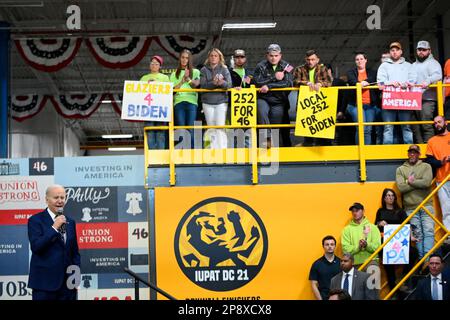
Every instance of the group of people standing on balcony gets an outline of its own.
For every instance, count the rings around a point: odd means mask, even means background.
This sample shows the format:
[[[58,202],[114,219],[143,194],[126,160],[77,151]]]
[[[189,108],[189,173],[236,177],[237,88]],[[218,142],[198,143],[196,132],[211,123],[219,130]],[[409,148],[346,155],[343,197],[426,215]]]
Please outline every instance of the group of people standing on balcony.
[[[176,89],[217,89],[244,88],[253,84],[258,88],[257,111],[257,124],[288,124],[295,119],[298,91],[274,91],[270,89],[306,86],[313,90],[336,85],[347,85],[354,86],[359,82],[363,88],[362,95],[364,122],[425,121],[432,121],[437,114],[437,89],[428,87],[442,80],[446,83],[450,83],[450,59],[445,63],[444,76],[440,64],[433,56],[429,42],[421,40],[416,44],[416,61],[411,64],[403,57],[402,45],[398,42],[391,43],[388,52],[383,53],[381,64],[377,70],[369,68],[366,54],[362,52],[355,54],[355,67],[349,70],[343,79],[333,77],[331,66],[322,64],[317,50],[309,50],[305,53],[304,64],[295,68],[283,59],[281,48],[278,44],[270,44],[266,51],[266,56],[252,71],[246,67],[246,55],[244,50],[238,49],[233,52],[233,68],[227,67],[223,53],[217,48],[211,48],[200,70],[193,67],[193,56],[190,51],[185,49],[180,52],[177,69],[168,77],[160,72],[163,62],[163,57],[155,55],[150,60],[150,73],[142,77],[140,81],[171,81]],[[200,93],[200,102],[198,92],[178,92],[174,94],[174,120],[176,126],[193,126],[200,109],[208,126],[222,126],[229,123],[230,106],[229,95],[224,90]],[[374,126],[364,126],[364,144],[425,143],[434,135],[433,125],[427,124],[422,125],[401,125],[401,132],[396,132],[394,125]],[[414,86],[423,88],[422,111],[394,110],[381,110],[380,90],[376,89],[363,89],[372,85],[401,87],[405,88]],[[358,122],[358,116],[355,90],[339,90],[337,121],[342,121],[346,118],[351,122]],[[291,146],[290,128],[264,130],[263,139],[260,132],[259,147],[279,146]],[[358,143],[358,134],[353,137],[348,137],[349,131],[341,127],[337,129],[336,140],[304,138],[302,145],[307,146]],[[226,130],[213,128],[206,131],[205,138],[211,148],[220,149],[226,148],[233,143],[227,140]],[[167,149],[167,132],[152,130],[149,136],[149,149]],[[203,142],[194,145],[194,131],[190,128],[191,141],[184,141],[183,148],[202,148]],[[450,87],[445,90],[445,114],[450,118]],[[145,125],[159,125],[155,122],[149,122]]]
[[[312,265],[309,278],[315,297],[320,300],[326,299],[340,290],[342,298],[371,300],[378,298],[378,288],[370,283],[369,275],[356,270],[374,253],[381,244],[381,237],[386,225],[401,225],[410,215],[414,214],[409,221],[411,231],[409,257],[409,264],[404,266],[403,275],[407,274],[417,262],[429,254],[426,264],[430,274],[418,282],[413,298],[424,300],[450,300],[450,269],[444,269],[444,261],[439,249],[430,254],[435,244],[435,227],[433,199],[429,196],[432,191],[433,171],[436,171],[436,186],[440,187],[438,197],[442,213],[442,223],[446,229],[450,231],[450,181],[443,183],[450,172],[450,136],[445,119],[438,115],[434,120],[435,135],[428,140],[425,161],[420,160],[421,154],[420,145],[414,144],[410,145],[407,151],[407,159],[396,171],[396,187],[400,191],[403,208],[399,204],[396,192],[390,188],[384,189],[381,199],[381,206],[378,210],[373,225],[365,216],[364,206],[360,203],[354,203],[349,209],[352,213],[352,218],[341,234],[343,258],[339,259],[333,254],[337,243],[333,236],[326,236],[322,242],[325,254]],[[391,291],[397,285],[396,265],[384,264],[388,287]],[[369,266],[378,265],[378,256],[369,262],[364,270],[370,273]],[[450,235],[442,242],[447,248],[450,244]],[[351,278],[355,281],[353,287]]]

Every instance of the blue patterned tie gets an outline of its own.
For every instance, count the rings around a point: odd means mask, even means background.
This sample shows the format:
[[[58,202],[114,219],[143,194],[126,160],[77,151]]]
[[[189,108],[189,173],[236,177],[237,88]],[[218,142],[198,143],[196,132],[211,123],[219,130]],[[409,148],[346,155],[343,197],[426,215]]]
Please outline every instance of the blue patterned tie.
[[[433,276],[432,283],[432,299],[434,300],[438,300],[438,287],[437,282],[438,278],[434,277]]]
[[[350,274],[346,273],[343,286],[343,290],[347,291],[347,293],[351,293],[349,291],[349,275]]]

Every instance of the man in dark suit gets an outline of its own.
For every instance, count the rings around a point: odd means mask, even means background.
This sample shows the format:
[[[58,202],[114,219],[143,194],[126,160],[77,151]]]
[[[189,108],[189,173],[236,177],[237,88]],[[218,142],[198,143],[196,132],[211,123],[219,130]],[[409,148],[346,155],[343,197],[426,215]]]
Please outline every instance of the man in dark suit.
[[[429,258],[429,268],[430,274],[425,278],[420,280],[414,293],[414,300],[450,300],[450,279],[448,279],[448,275],[444,275],[442,272],[444,264],[442,257],[438,254],[432,253]]]
[[[52,185],[46,189],[46,197],[47,209],[31,217],[28,222],[28,236],[32,253],[28,286],[33,289],[32,294],[33,300],[76,300],[77,296],[77,290],[68,279],[67,268],[74,265],[80,267],[80,258],[77,241],[75,221],[63,215],[62,212],[66,199],[66,194],[63,186],[57,185]]]
[[[368,284],[369,274],[359,271],[353,267],[353,256],[349,253],[344,253],[341,259],[341,269],[342,271],[331,279],[330,291],[334,289],[342,289],[348,292],[351,296],[351,300],[378,300],[378,292],[375,288],[371,288],[370,283]]]

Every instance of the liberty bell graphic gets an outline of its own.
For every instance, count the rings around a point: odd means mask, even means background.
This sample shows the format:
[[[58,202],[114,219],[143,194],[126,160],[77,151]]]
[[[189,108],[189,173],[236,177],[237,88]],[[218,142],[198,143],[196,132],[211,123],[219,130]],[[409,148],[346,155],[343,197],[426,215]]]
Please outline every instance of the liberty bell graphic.
[[[93,219],[92,218],[90,214],[91,213],[91,209],[88,207],[86,207],[82,209],[83,217],[80,219],[85,222],[88,222]]]

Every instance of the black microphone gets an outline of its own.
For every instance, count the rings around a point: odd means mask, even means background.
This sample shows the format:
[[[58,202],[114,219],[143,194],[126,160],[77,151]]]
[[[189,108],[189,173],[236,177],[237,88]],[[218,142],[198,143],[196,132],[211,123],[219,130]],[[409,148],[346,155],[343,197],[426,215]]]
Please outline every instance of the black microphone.
[[[63,215],[64,211],[65,210],[61,207],[57,208],[56,218],[57,217],[61,215]],[[66,231],[66,223],[63,223],[60,228],[60,230],[59,228],[61,234],[64,234]]]

